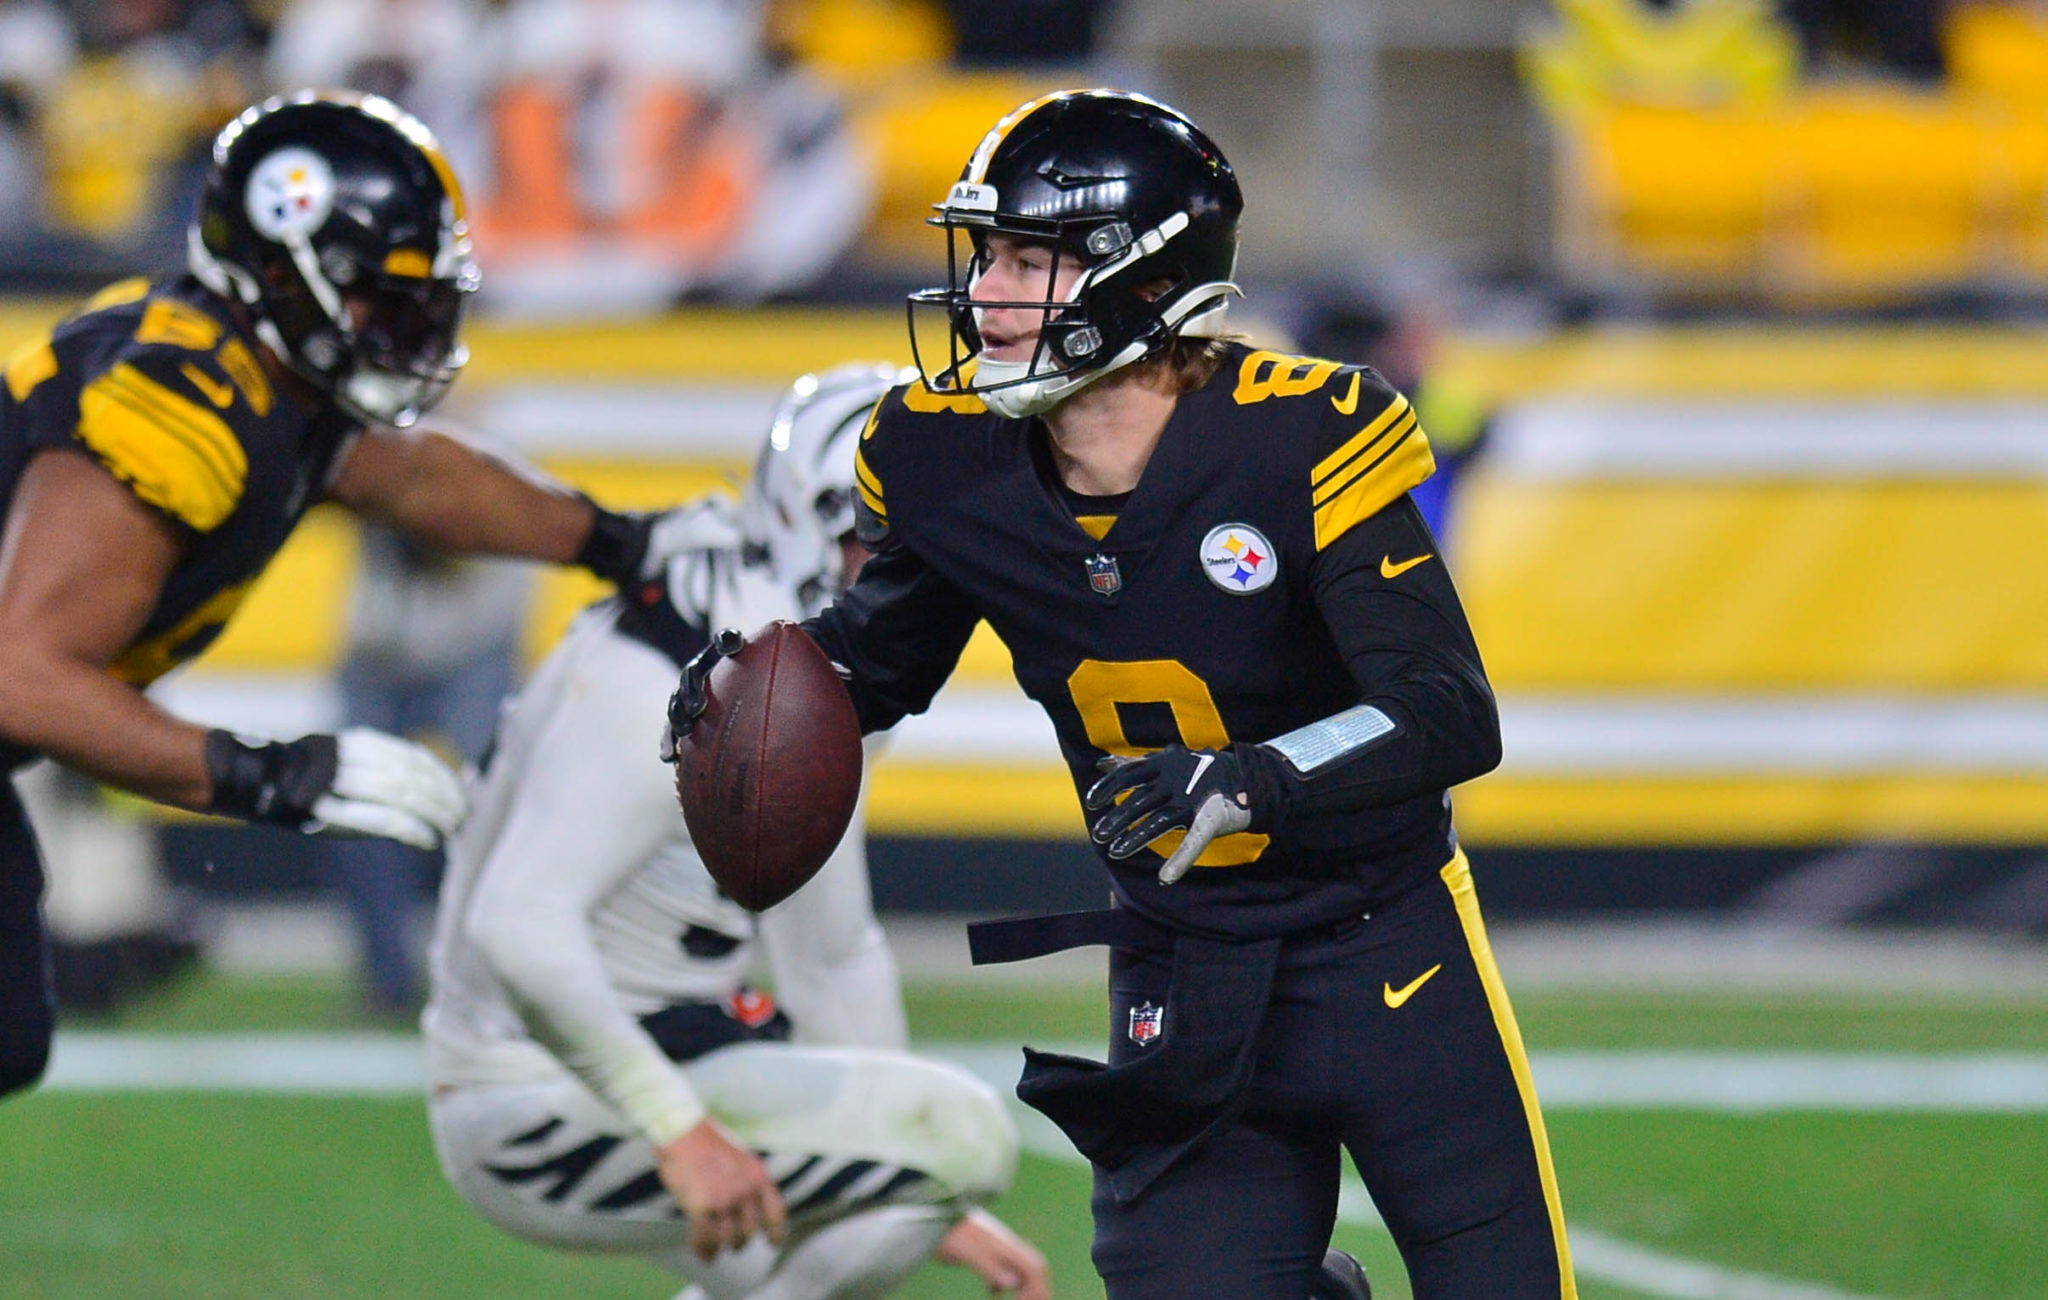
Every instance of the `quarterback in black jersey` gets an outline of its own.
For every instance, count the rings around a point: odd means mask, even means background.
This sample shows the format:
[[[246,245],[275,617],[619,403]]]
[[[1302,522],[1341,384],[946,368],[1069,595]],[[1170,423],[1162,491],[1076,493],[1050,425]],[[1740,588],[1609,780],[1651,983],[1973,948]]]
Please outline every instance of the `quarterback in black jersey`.
[[[465,360],[458,333],[464,300],[477,285],[460,190],[431,133],[384,99],[306,94],[249,108],[220,134],[190,239],[191,275],[164,283],[117,283],[7,360],[0,376],[0,949],[0,1095],[33,1084],[46,1064],[53,1020],[37,843],[6,774],[42,754],[113,785],[185,808],[317,831],[383,835],[432,848],[462,817],[464,796],[452,773],[420,746],[365,729],[269,744],[179,721],[152,705],[141,689],[210,644],[309,506],[330,499],[442,549],[581,563],[618,582],[637,582],[680,518],[613,515],[441,435],[400,431],[439,398]]]
[[[1494,701],[1444,558],[1407,494],[1434,466],[1411,406],[1370,369],[1246,348],[1223,335],[1242,199],[1221,152],[1182,114],[1133,94],[1084,90],[1040,98],[1005,116],[983,140],[935,217],[956,246],[950,286],[912,298],[913,335],[927,382],[892,391],[872,414],[857,460],[863,539],[876,553],[846,597],[805,626],[842,670],[865,729],[878,730],[928,706],[980,619],[1009,646],[1019,683],[1050,715],[1114,889],[1112,910],[976,926],[976,960],[1008,960],[1090,941],[1111,944],[1112,1042],[1108,1064],[1029,1051],[1019,1094],[1057,1121],[1096,1166],[1094,1259],[1113,1300],[1293,1300],[1366,1294],[1355,1264],[1327,1247],[1337,1201],[1340,1149],[1350,1152],[1403,1253],[1417,1300],[1569,1300],[1576,1295],[1557,1190],[1525,1056],[1452,826],[1448,788],[1490,770],[1501,757]],[[698,664],[670,711],[687,728],[700,693]],[[921,308],[943,327],[935,349],[916,327]]]

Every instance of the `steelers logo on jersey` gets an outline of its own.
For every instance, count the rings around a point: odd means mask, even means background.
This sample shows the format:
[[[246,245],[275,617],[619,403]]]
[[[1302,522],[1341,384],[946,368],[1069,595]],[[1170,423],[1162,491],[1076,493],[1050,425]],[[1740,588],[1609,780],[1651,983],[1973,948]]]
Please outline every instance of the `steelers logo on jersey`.
[[[277,241],[291,235],[309,235],[323,224],[332,210],[336,183],[329,163],[318,154],[302,147],[286,147],[264,157],[252,170],[246,192],[247,211],[252,224],[261,235]]]
[[[1233,594],[1253,594],[1271,585],[1278,575],[1278,563],[1274,548],[1268,539],[1256,529],[1244,523],[1226,523],[1211,529],[1203,539],[1200,549],[1200,561],[1204,574],[1218,587]]]

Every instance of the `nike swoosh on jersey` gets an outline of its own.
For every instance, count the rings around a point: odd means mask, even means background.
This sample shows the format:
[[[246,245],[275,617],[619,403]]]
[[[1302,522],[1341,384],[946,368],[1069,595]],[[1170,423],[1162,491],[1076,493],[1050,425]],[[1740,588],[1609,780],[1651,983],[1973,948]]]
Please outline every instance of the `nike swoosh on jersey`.
[[[1342,399],[1332,396],[1330,400],[1334,409],[1340,414],[1348,416],[1355,412],[1360,389],[1360,374],[1354,373],[1351,378],[1351,383],[1348,391]]]
[[[1443,968],[1440,962],[1397,991],[1390,984],[1383,984],[1383,995],[1386,1006],[1397,1009],[1406,1003],[1420,987]]]
[[[1391,556],[1383,556],[1380,568],[1381,576],[1386,579],[1393,579],[1432,558],[1434,553],[1427,553],[1420,556],[1397,564],[1391,560]]]
[[[231,405],[234,399],[234,390],[232,385],[215,380],[190,363],[184,363],[180,368],[182,374],[211,401],[216,408],[225,409]]]

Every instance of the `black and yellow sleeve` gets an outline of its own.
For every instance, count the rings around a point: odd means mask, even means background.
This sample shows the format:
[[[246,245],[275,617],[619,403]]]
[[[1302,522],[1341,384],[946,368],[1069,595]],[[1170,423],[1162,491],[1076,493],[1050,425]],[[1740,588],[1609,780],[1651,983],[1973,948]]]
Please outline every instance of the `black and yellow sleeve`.
[[[860,541],[871,550],[878,549],[889,533],[886,498],[882,481],[869,463],[868,452],[882,412],[894,394],[883,394],[870,413],[855,448],[856,530]]]
[[[1327,386],[1330,409],[1317,412],[1325,430],[1310,477],[1315,546],[1320,553],[1358,525],[1427,479],[1435,470],[1434,457],[1413,405],[1370,369],[1351,369],[1339,372]]]
[[[167,378],[139,358],[118,361],[80,390],[76,439],[143,501],[199,533],[212,531],[231,515],[240,502],[248,474],[248,457],[238,436],[189,381]]]

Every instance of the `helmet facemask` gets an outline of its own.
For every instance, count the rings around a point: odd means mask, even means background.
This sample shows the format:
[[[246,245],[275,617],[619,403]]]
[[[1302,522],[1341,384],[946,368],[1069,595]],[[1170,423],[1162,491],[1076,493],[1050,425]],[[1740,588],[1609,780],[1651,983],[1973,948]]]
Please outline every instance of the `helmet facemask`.
[[[912,294],[909,305],[913,356],[930,392],[979,395],[993,412],[1010,419],[1039,414],[1097,380],[1166,349],[1176,337],[1219,333],[1228,297],[1239,292],[1228,280],[1192,285],[1172,259],[1158,256],[1190,223],[1185,213],[1173,213],[1155,229],[1136,233],[1116,214],[1089,214],[1054,222],[977,210],[958,202],[983,187],[961,184],[929,221],[947,232],[949,285]],[[977,299],[973,294],[988,264],[988,237],[999,232],[1047,246],[1052,255],[1043,297],[1014,300]],[[980,324],[991,309],[1036,313],[1039,327],[1029,359],[1000,360],[984,355]],[[941,313],[948,329],[944,349],[926,346]],[[1057,292],[1062,268],[1082,268],[1064,294]]]

